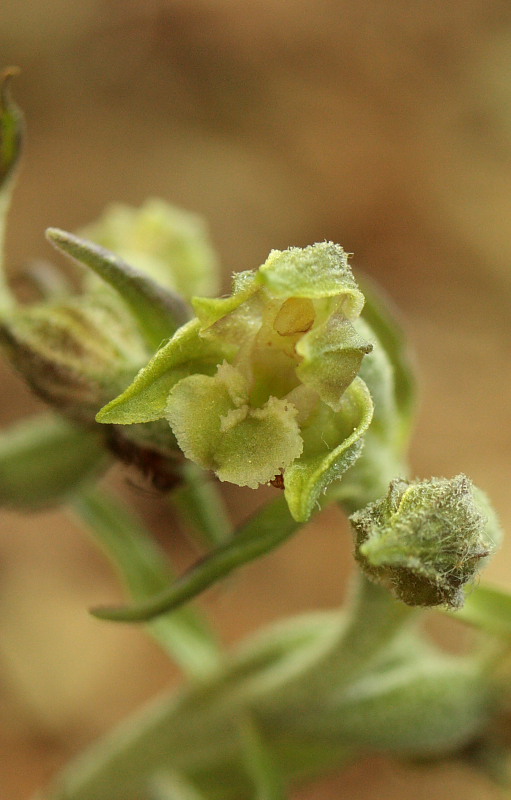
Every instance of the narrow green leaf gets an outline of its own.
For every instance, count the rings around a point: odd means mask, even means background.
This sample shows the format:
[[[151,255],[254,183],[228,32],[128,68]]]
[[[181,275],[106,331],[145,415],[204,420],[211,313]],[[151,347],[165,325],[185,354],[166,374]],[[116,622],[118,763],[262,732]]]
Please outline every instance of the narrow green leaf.
[[[0,433],[0,504],[17,508],[34,509],[62,502],[68,496],[77,490],[83,482],[97,477],[109,462],[101,437],[90,430],[85,430],[49,413],[25,420]]]
[[[197,295],[216,295],[219,289],[218,259],[210,241],[208,227],[201,216],[172,206],[161,198],[147,198],[140,207],[133,207],[120,203],[109,205],[98,219],[79,231],[79,235],[100,245],[117,254],[127,262],[140,269],[165,287],[171,288],[187,299]]]
[[[14,181],[14,176],[22,148],[24,127],[23,117],[17,106],[12,102],[9,91],[12,78],[18,74],[18,69],[11,67],[0,73],[0,273],[0,311],[6,311],[14,305],[14,300],[9,290],[3,273],[4,255],[4,243],[6,218],[10,203]]]
[[[93,536],[112,562],[135,599],[143,601],[167,588],[173,576],[168,561],[137,518],[129,512],[111,495],[96,489],[80,492],[72,506],[83,521],[87,523]],[[167,652],[174,657],[184,670],[198,677],[203,677],[219,666],[220,661],[217,643],[206,625],[191,609],[187,608],[172,616],[162,617],[151,624],[150,631]]]
[[[150,346],[156,348],[173,334],[177,328],[189,319],[188,307],[180,297],[169,289],[164,288],[146,275],[128,264],[111,252],[93,243],[56,228],[48,228],[46,234],[48,239],[55,247],[91,269],[117,291],[128,306],[139,323],[141,331]]]
[[[237,530],[230,541],[218,548],[205,558],[197,563],[181,577],[148,600],[133,606],[123,607],[101,607],[92,609],[91,613],[98,618],[129,622],[142,622],[178,608],[237,568],[269,552],[287,539],[300,527],[300,523],[291,517],[284,496],[265,507]]]
[[[0,73],[0,185],[3,189],[12,176],[21,152],[23,136],[23,117],[18,107],[12,102],[9,91],[11,80],[20,72],[16,67],[10,67]]]
[[[456,610],[443,610],[452,618],[481,629],[486,632],[507,639],[511,639],[511,592],[484,584],[480,584],[474,588],[470,588],[466,593],[464,606]]]
[[[253,719],[247,716],[240,725],[243,758],[247,771],[253,782],[255,790],[254,800],[285,800],[286,796],[283,779],[274,758]]]

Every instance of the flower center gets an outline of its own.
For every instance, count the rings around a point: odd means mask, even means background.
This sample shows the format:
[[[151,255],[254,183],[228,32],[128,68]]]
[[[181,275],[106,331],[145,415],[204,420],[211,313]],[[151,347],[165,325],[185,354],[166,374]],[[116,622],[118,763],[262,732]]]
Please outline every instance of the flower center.
[[[276,316],[273,322],[273,327],[276,332],[282,336],[291,336],[300,333],[305,333],[312,328],[315,318],[315,311],[313,303],[309,298],[290,298],[283,303]]]

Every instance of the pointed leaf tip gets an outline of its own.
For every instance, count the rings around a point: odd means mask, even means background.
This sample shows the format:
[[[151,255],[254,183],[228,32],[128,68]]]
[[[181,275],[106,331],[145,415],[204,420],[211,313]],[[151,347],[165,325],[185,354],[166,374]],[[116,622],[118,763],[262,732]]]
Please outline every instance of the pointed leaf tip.
[[[58,228],[51,227],[46,230],[46,236],[49,242],[59,250],[92,270],[114,289],[118,292],[130,309],[138,323],[142,334],[151,348],[156,348],[173,334],[189,317],[189,308],[179,295],[161,286],[142,272],[128,264],[113,253],[100,246]]]
[[[0,72],[0,311],[9,311],[14,307],[15,301],[9,289],[3,271],[3,258],[5,227],[7,214],[10,206],[13,184],[13,178],[22,148],[23,140],[23,116],[20,110],[11,100],[9,88],[12,79],[20,71],[15,67],[9,67]]]
[[[17,105],[13,103],[10,93],[10,85],[13,78],[19,74],[20,70],[16,67],[9,67],[0,72],[0,186],[3,188],[10,177],[17,162],[21,151],[23,128],[23,117]]]

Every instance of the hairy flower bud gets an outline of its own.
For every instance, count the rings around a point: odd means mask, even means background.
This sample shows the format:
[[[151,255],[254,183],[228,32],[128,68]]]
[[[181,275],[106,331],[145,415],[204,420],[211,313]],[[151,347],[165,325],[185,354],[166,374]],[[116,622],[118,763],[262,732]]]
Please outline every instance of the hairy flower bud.
[[[398,479],[391,482],[387,496],[354,513],[350,518],[355,534],[357,560],[368,577],[387,586],[395,596],[410,605],[427,606],[444,605],[456,608],[463,605],[465,585],[473,581],[488,558],[495,550],[500,539],[500,529],[494,513],[484,493],[477,489],[464,474],[451,479],[437,478],[414,482]]]
[[[19,307],[0,323],[0,343],[4,346],[11,361],[27,381],[36,394],[70,418],[80,422],[93,423],[98,408],[125,386],[148,355],[128,315],[116,306],[96,300],[92,305],[86,297],[70,297],[65,299],[27,307]]]

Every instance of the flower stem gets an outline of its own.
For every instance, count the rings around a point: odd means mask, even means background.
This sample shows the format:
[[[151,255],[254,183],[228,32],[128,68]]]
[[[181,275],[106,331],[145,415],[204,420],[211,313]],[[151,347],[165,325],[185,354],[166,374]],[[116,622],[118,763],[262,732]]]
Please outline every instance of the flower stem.
[[[95,487],[80,492],[73,501],[73,510],[87,525],[88,530],[110,559],[123,578],[133,597],[141,600],[168,585],[172,573],[167,559],[144,528],[140,520],[126,510],[112,494]],[[150,624],[149,629],[157,641],[178,663],[191,676],[203,678],[220,667],[221,657],[216,639],[205,622],[190,607],[175,614],[161,617]]]
[[[236,568],[270,551],[280,544],[300,527],[300,523],[291,517],[284,496],[265,507],[239,529],[228,542],[214,550],[210,555],[198,562],[180,578],[152,597],[136,605],[124,607],[101,607],[92,609],[90,613],[99,618],[127,622],[143,622],[178,608]]]

